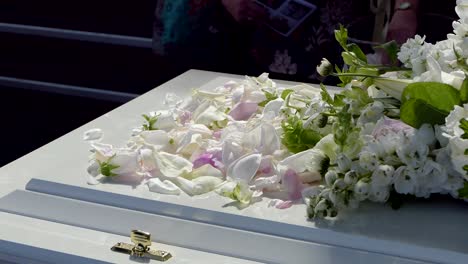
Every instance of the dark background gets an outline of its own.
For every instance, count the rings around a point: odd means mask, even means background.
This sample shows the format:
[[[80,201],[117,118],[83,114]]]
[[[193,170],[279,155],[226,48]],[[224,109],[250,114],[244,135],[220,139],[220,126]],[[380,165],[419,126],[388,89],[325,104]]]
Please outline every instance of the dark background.
[[[20,34],[3,29],[0,24],[0,77],[6,77],[91,88],[107,91],[118,91],[137,95],[145,92],[173,77],[178,73],[161,70],[165,64],[152,54],[151,48],[136,47],[50,37],[43,37],[32,34]],[[0,78],[0,139],[0,166],[5,164],[41,146],[124,103],[121,99],[106,98],[96,99],[91,96],[78,96],[19,88],[16,83],[4,83]],[[0,23],[38,26],[59,29],[66,29],[140,37],[151,39],[153,18],[156,1],[143,0],[135,1],[111,1],[107,0],[91,1],[87,0],[73,1],[1,0],[0,5]]]

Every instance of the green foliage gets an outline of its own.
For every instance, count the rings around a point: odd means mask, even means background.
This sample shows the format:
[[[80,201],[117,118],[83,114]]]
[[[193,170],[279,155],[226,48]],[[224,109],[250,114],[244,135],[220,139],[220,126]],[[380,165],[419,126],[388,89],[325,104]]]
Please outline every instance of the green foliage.
[[[367,105],[368,104],[373,102],[373,100],[371,99],[366,91],[360,88],[356,87],[352,87],[351,89],[344,90],[341,94],[346,98],[350,100],[353,100],[357,102],[359,107],[361,108]]]
[[[426,101],[419,99],[411,99],[402,104],[400,111],[400,117],[402,121],[413,127],[418,128],[423,124],[427,123],[432,125],[439,124],[439,125],[444,124],[447,113],[440,110],[427,103]]]
[[[318,141],[322,138],[321,134],[311,129],[304,128],[302,120],[297,117],[290,117],[282,123],[283,134],[282,137],[282,142],[290,152],[297,153],[314,147]]]
[[[349,51],[354,53],[357,59],[359,59],[363,64],[367,64],[367,57],[358,45],[354,43],[349,43],[351,44],[347,44],[347,47]]]
[[[383,49],[386,53],[388,57],[389,57],[392,64],[396,64],[397,60],[397,54],[399,50],[397,42],[393,40],[391,41],[375,47],[373,48],[377,49]]]
[[[264,107],[265,107],[265,105],[269,102],[278,98],[278,95],[275,93],[271,93],[267,91],[263,91],[265,95],[266,99],[266,100],[263,101],[258,104],[259,106]]]
[[[111,160],[116,156],[114,155],[107,161],[106,162],[102,162],[98,161],[98,163],[100,167],[100,173],[105,176],[110,177],[116,176],[118,174],[116,174],[111,171],[120,167],[120,166],[112,164],[111,165]]]
[[[458,191],[458,195],[459,197],[464,199],[468,199],[468,182],[466,181],[465,180],[463,188],[460,188]],[[465,167],[464,169],[466,170]]]
[[[158,119],[158,116],[151,116],[151,117],[145,114],[142,115],[146,122],[147,123],[143,124],[143,130],[158,130],[154,126],[156,123]]]
[[[339,29],[338,29],[334,31],[335,37],[335,38],[340,45],[341,45],[344,50],[347,50],[348,35],[348,31],[347,30],[344,26],[340,24]]]
[[[334,101],[332,97],[327,90],[325,86],[321,83],[320,86],[321,90],[321,94],[320,92],[323,101],[324,101],[330,105],[333,105],[334,103]]]
[[[291,93],[295,91],[291,89],[285,89],[281,94],[281,98],[284,100],[286,100],[286,97]]]
[[[468,120],[466,119],[462,119],[460,120],[460,124],[459,128],[461,128],[464,132],[464,133],[461,137],[461,138],[466,139],[468,139]]]
[[[445,122],[445,118],[453,109],[455,105],[459,105],[461,103],[459,91],[447,84],[432,82],[419,82],[410,84],[404,89],[402,97],[402,103],[400,116],[402,121],[418,129],[422,124],[427,123],[432,125],[437,124],[442,124]]]
[[[463,104],[468,102],[468,76],[465,76],[465,78],[460,89],[460,98]]]
[[[365,62],[358,57],[354,52],[349,51],[345,51],[341,53],[344,63],[351,66],[366,66],[366,63],[368,62]]]
[[[348,136],[348,134],[352,129],[352,116],[349,110],[350,107],[347,103],[337,115],[338,120],[337,121],[338,126],[336,126],[333,132],[334,136],[334,140],[338,145],[342,146],[342,147],[346,145],[346,141]]]

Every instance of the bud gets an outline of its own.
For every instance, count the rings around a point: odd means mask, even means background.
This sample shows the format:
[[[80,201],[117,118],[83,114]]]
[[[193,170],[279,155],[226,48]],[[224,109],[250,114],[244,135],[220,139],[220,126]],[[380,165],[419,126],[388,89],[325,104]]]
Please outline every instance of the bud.
[[[320,65],[316,68],[319,75],[323,76],[324,77],[330,75],[333,71],[333,65],[325,58],[323,58]]]
[[[349,170],[351,171],[346,172],[344,179],[344,182],[349,185],[355,184],[356,183],[358,179],[358,175],[357,174],[354,170]]]
[[[329,171],[325,174],[325,181],[328,186],[332,186],[334,183],[338,178],[338,176],[336,172],[331,170]]]

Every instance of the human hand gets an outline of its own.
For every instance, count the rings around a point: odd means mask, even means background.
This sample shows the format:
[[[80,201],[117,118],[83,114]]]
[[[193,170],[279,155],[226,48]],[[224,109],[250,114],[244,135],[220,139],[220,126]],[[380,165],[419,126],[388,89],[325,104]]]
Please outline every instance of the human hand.
[[[387,41],[394,40],[399,44],[406,42],[408,38],[414,37],[416,33],[417,29],[417,13],[413,10],[397,10],[393,16],[390,23],[388,28]]]
[[[238,23],[245,24],[253,23],[262,21],[267,15],[267,13],[265,9],[256,3],[252,0],[222,0],[222,3],[225,8]]]

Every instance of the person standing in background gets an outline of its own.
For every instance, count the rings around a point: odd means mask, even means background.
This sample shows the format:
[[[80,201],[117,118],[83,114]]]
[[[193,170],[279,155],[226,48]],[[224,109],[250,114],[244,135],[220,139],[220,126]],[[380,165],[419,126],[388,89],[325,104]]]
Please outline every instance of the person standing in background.
[[[257,75],[263,72],[270,72],[272,78],[309,82],[317,82],[320,77],[316,75],[315,67],[324,56],[336,64],[340,63],[340,49],[334,39],[334,30],[341,24],[348,28],[350,36],[357,39],[383,42],[394,38],[400,45],[409,37],[414,36],[418,27],[418,13],[420,8],[418,0],[371,0],[367,1],[363,0],[159,0],[155,14],[156,18],[154,26],[154,53],[167,59],[167,66],[179,71],[195,68],[216,71],[240,74]],[[288,16],[286,20],[281,21],[272,15],[273,8],[281,17]],[[376,38],[375,32],[387,32],[387,34]],[[370,30],[369,25],[382,28],[374,31]],[[372,51],[369,45],[366,52]],[[292,20],[300,23],[290,23]]]

